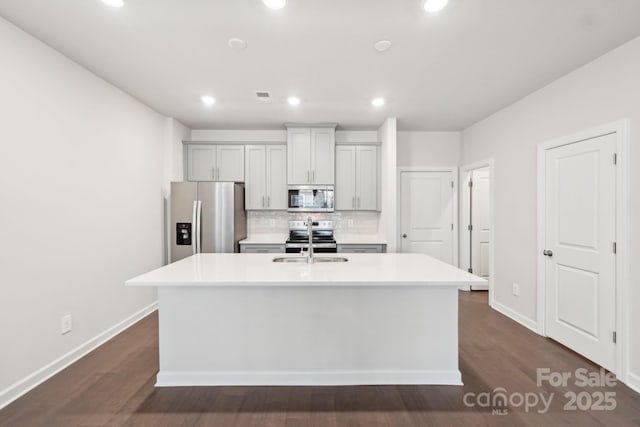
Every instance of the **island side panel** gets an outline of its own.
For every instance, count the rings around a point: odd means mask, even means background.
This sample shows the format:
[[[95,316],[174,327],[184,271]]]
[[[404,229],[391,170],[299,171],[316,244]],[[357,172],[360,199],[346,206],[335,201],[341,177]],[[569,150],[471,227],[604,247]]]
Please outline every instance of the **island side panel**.
[[[157,380],[157,386],[226,385],[340,385],[363,384],[461,384],[458,362],[458,296],[456,286],[351,286],[347,284],[332,286],[289,286],[233,287],[159,287],[160,370]]]

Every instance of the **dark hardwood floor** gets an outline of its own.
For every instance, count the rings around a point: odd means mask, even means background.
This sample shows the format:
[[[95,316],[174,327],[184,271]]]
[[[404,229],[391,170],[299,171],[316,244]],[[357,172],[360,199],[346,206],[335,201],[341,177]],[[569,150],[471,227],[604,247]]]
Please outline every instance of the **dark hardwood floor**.
[[[272,426],[479,426],[483,425],[528,426],[640,426],[640,395],[619,383],[614,387],[578,387],[571,379],[566,387],[537,386],[537,368],[549,368],[553,371],[574,373],[577,368],[585,368],[590,372],[599,372],[595,365],[553,341],[539,336],[489,308],[486,292],[460,292],[460,366],[465,386],[264,387],[226,387],[154,388],[158,359],[157,315],[151,315],[7,407],[0,412],[0,426]],[[614,392],[615,410],[564,410],[567,392],[581,394],[578,403],[584,407],[597,402],[599,393]],[[464,403],[484,402],[500,386],[512,402],[506,407],[470,407]],[[552,404],[546,413],[542,402],[527,411],[520,403],[519,395],[533,400],[533,394],[548,399],[553,392]],[[502,410],[502,415],[492,413],[493,409]]]

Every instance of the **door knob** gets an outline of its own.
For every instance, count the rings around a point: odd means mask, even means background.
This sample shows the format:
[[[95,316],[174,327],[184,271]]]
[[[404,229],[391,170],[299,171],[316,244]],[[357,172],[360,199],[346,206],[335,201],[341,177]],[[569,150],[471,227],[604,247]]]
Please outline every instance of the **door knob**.
[[[407,238],[407,234],[405,232],[403,235],[402,233],[402,238]]]
[[[553,255],[553,252],[550,250],[544,250],[543,253],[543,255],[550,257],[554,256]]]

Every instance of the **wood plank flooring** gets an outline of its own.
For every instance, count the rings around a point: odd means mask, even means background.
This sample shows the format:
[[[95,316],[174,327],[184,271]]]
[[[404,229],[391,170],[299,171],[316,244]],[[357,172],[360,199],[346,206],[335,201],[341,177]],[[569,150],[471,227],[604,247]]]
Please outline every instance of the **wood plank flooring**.
[[[261,426],[269,427],[323,426],[462,426],[640,426],[640,395],[620,383],[613,387],[576,387],[571,379],[566,387],[537,386],[536,368],[549,368],[553,371],[574,373],[581,366],[592,372],[599,371],[595,365],[553,341],[539,336],[489,308],[486,292],[460,292],[460,366],[465,386],[262,387],[221,387],[153,388],[158,365],[157,315],[151,315],[7,407],[0,412],[0,426],[14,427],[29,426]],[[492,414],[492,407],[468,407],[463,401],[476,402],[472,394],[489,393],[501,386],[507,395],[533,393],[554,396],[548,412],[540,414],[542,403],[526,411],[517,398],[507,407],[504,415]],[[615,392],[615,411],[564,410],[566,392],[585,393],[582,403],[595,392]]]

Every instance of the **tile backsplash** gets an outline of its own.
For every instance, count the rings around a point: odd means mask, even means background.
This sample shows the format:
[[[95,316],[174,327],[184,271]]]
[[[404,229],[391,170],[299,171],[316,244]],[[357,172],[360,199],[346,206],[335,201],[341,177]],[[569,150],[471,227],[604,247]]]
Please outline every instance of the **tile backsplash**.
[[[288,220],[306,220],[310,215],[315,220],[333,220],[336,234],[378,234],[379,212],[363,211],[342,211],[331,213],[291,213],[284,211],[247,211],[247,218],[248,236],[252,236],[258,234],[284,234],[288,233]]]

